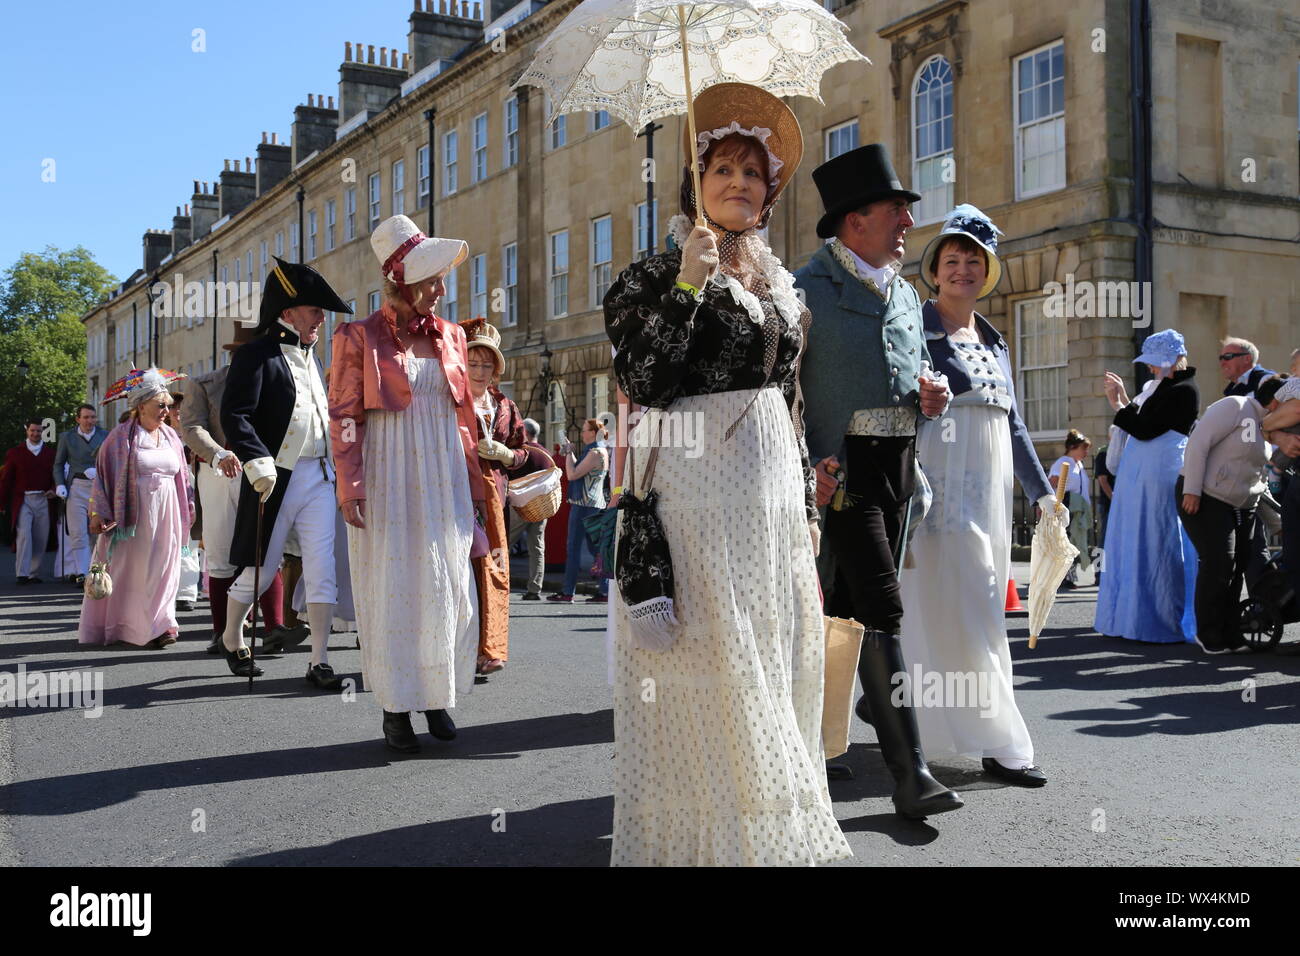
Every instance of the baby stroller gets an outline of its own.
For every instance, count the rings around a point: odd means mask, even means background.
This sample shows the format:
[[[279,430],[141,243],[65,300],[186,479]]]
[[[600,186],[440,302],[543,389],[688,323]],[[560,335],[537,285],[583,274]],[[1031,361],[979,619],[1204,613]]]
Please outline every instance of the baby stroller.
[[[1239,596],[1244,581],[1249,596],[1238,604],[1235,622],[1240,636],[1255,651],[1271,650],[1280,643],[1286,624],[1300,621],[1300,599],[1292,586],[1290,576],[1281,566],[1282,556],[1268,557],[1258,516],[1238,511],[1236,540],[1234,552],[1234,571],[1231,594]]]

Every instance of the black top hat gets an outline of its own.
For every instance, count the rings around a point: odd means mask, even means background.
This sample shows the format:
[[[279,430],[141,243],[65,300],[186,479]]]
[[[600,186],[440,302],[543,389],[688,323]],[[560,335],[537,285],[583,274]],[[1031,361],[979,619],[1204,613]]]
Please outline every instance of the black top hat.
[[[256,332],[264,333],[278,320],[285,309],[300,306],[316,306],[329,311],[351,314],[352,310],[337,294],[317,271],[307,265],[287,262],[275,256],[276,265],[267,277],[263,289]]]
[[[840,217],[845,213],[856,210],[876,201],[897,196],[912,202],[921,201],[921,195],[904,188],[896,175],[887,149],[884,144],[877,143],[863,146],[837,156],[814,169],[812,175],[821,197],[826,212],[817,225],[817,235],[824,239],[833,236]]]

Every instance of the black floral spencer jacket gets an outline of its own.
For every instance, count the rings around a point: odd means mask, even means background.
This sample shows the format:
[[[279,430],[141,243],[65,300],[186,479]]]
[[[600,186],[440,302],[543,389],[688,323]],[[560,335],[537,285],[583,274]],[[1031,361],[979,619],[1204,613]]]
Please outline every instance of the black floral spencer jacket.
[[[764,357],[763,306],[733,278],[710,280],[699,299],[675,285],[681,264],[681,249],[675,249],[630,265],[620,273],[603,300],[607,333],[615,349],[614,372],[619,385],[630,400],[644,406],[667,408],[678,397],[760,388],[767,381]],[[766,254],[766,270],[781,323],[776,357],[770,382],[781,389],[791,413],[803,467],[806,509],[810,520],[816,519],[815,482],[803,437],[802,412],[797,383],[806,311],[793,288],[793,280],[771,253]]]

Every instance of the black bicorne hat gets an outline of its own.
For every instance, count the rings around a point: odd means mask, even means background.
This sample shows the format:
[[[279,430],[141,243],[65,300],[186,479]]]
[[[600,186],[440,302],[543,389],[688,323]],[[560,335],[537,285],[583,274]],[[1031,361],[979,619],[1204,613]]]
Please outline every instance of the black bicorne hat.
[[[821,197],[825,211],[817,226],[817,235],[824,239],[833,236],[840,217],[844,214],[861,208],[876,201],[897,196],[912,202],[920,201],[922,196],[903,187],[895,172],[885,144],[875,143],[866,145],[842,154],[813,169],[812,175]]]
[[[351,314],[352,310],[337,294],[323,277],[314,269],[304,264],[287,262],[276,256],[276,264],[267,277],[263,286],[257,333],[264,333],[278,320],[285,309],[300,306],[316,306],[329,311]]]

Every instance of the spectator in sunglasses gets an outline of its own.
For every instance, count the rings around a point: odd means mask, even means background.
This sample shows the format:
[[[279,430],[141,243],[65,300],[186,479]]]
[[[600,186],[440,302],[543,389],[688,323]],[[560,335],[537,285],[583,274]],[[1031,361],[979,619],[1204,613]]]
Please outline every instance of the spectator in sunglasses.
[[[1223,341],[1218,359],[1219,370],[1226,383],[1223,396],[1251,396],[1262,380],[1276,373],[1258,365],[1259,349],[1252,343],[1242,338],[1228,338]]]

